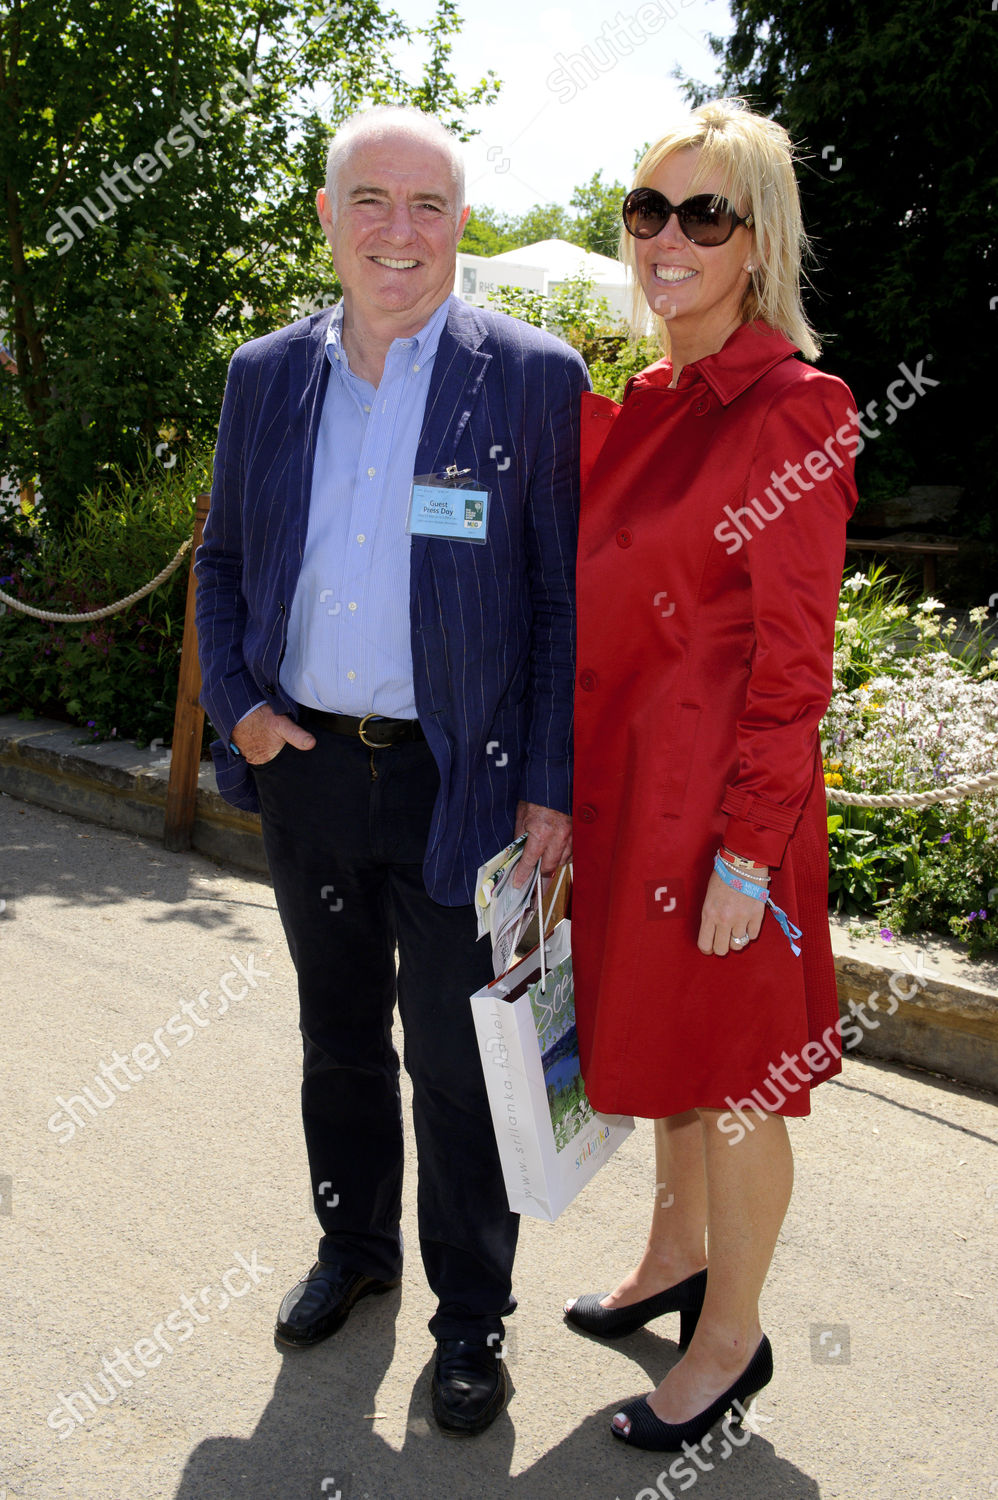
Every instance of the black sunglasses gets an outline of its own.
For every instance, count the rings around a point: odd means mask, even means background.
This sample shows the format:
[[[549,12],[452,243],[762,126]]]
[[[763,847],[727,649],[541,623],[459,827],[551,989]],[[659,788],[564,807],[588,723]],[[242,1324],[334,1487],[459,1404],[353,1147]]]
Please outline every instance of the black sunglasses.
[[[675,206],[662,194],[651,188],[643,187],[632,190],[624,200],[622,215],[625,227],[632,236],[641,239],[649,239],[660,233],[675,212],[682,233],[694,244],[702,246],[718,246],[728,242],[737,226],[753,227],[753,214],[740,217],[726,200],[711,194],[698,194]]]

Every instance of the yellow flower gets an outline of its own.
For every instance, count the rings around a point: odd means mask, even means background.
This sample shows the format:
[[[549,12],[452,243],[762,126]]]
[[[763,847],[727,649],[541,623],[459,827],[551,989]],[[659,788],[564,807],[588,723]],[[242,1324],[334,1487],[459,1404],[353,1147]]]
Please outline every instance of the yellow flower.
[[[825,784],[830,787],[842,787],[844,783],[842,777],[839,773],[826,771],[824,778]]]

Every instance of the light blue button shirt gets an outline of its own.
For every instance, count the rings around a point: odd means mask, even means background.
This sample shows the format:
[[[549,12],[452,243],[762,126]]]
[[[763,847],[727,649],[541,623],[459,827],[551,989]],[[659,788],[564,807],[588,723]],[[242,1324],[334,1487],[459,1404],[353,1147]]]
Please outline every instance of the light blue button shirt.
[[[280,674],[281,686],[293,700],[314,708],[360,716],[373,712],[389,717],[416,718],[411,647],[409,590],[410,538],[405,530],[416,456],[434,357],[448,311],[448,298],[414,337],[391,343],[378,390],[351,371],[342,343],[343,303],[335,309],[325,345],[330,371],[317,437],[305,551],[289,618],[287,644]]]

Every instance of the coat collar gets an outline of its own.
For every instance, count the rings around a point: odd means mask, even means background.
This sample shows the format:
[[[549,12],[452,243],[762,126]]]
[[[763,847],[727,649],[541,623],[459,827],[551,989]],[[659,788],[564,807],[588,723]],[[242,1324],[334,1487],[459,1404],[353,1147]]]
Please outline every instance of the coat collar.
[[[771,369],[797,352],[797,347],[782,334],[775,331],[759,319],[751,323],[740,325],[729,337],[722,349],[688,365],[681,372],[677,389],[682,389],[700,380],[705,381],[722,405],[728,405]],[[632,390],[668,388],[672,379],[672,363],[666,358],[628,381],[626,395]]]

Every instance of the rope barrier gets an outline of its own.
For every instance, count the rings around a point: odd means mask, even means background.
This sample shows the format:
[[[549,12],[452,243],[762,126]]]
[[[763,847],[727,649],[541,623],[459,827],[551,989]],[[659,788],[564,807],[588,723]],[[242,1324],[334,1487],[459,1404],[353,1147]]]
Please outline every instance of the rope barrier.
[[[826,801],[848,806],[920,808],[939,803],[958,803],[975,792],[998,786],[998,770],[972,778],[957,780],[944,787],[917,793],[870,794],[849,792],[825,785]],[[181,544],[173,558],[158,574],[143,587],[111,605],[86,613],[63,614],[42,610],[16,599],[0,589],[0,601],[16,611],[44,621],[70,623],[91,622],[120,612],[150,593],[174,573],[192,544],[192,537]]]
[[[825,785],[826,800],[835,803],[865,807],[892,807],[921,808],[937,803],[957,803],[975,792],[991,787],[998,787],[998,771],[970,778],[953,781],[944,787],[917,793],[870,794],[847,792]]]
[[[192,537],[184,541],[171,561],[146,585],[111,605],[90,612],[73,614],[63,614],[42,610],[16,599],[0,589],[0,601],[16,611],[44,621],[68,623],[82,623],[101,619],[122,611],[135,602],[149,594],[174,573],[192,544]]]

